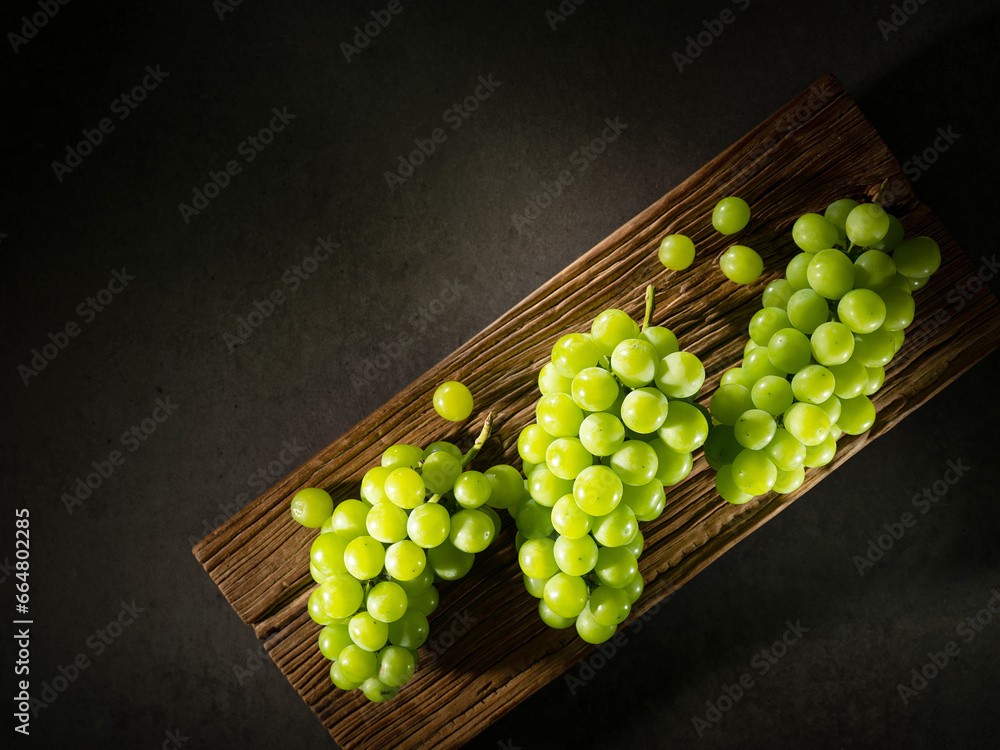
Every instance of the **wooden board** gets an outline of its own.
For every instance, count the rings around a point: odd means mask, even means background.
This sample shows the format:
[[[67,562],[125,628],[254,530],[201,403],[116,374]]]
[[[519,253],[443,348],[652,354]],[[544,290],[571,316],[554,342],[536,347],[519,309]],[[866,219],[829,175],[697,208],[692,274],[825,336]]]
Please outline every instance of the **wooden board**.
[[[916,293],[917,317],[901,352],[887,369],[886,386],[873,398],[879,414],[874,428],[863,436],[842,440],[835,461],[825,469],[808,471],[804,488],[789,496],[768,495],[737,508],[721,500],[714,490],[713,475],[699,454],[691,477],[669,490],[666,510],[656,522],[642,525],[647,545],[640,564],[648,589],[631,614],[638,617],[770,519],[876,437],[882,435],[999,344],[1000,316],[995,298],[984,284],[959,309],[954,292],[977,272],[932,211],[917,200],[885,144],[836,80],[828,76],[801,94],[657,202],[638,215],[194,547],[194,554],[243,620],[252,626],[279,667],[343,748],[454,747],[464,743],[591,651],[572,631],[554,631],[542,625],[519,577],[510,518],[498,544],[482,555],[465,581],[442,585],[442,601],[431,620],[431,642],[423,651],[416,676],[391,703],[377,705],[333,688],[315,640],[319,629],[304,612],[309,589],[308,549],[315,534],[290,520],[289,499],[302,486],[325,487],[337,501],[358,495],[360,479],[384,448],[399,441],[420,444],[450,438],[469,445],[488,410],[496,414],[494,434],[478,460],[480,468],[502,459],[520,466],[515,447],[518,431],[533,419],[537,374],[558,335],[585,329],[600,310],[616,306],[641,319],[644,286],[657,285],[656,323],[672,328],[684,348],[701,357],[709,374],[701,400],[706,403],[724,369],[740,361],[747,325],[767,281],[780,275],[795,250],[789,235],[795,217],[846,196],[871,199],[887,177],[897,196],[891,208],[912,235],[927,234],[938,240],[945,261],[930,283]],[[754,210],[750,231],[738,237],[763,255],[766,276],[747,288],[728,283],[717,268],[717,256],[732,242],[712,231],[709,218],[714,202],[728,194],[741,194]],[[447,426],[431,409],[432,390],[445,379],[462,379],[476,396],[477,410],[466,427]],[[688,234],[699,248],[696,263],[683,273],[666,272],[655,258],[659,239],[672,231]]]

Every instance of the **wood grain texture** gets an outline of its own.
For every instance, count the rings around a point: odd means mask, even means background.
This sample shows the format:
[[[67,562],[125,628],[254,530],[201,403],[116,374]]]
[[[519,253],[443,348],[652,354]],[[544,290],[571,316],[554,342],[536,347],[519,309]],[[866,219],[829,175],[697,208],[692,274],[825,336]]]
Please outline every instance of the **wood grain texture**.
[[[999,344],[1000,318],[995,298],[984,285],[959,308],[953,292],[977,273],[933,212],[917,200],[885,144],[836,80],[828,76],[812,86],[658,201],[630,221],[199,543],[193,552],[242,619],[265,641],[269,654],[341,746],[348,748],[460,746],[592,650],[570,632],[543,627],[519,577],[509,516],[499,543],[480,556],[466,580],[441,586],[442,598],[414,680],[389,704],[369,704],[358,692],[335,691],[314,641],[319,630],[304,611],[309,590],[308,549],[316,533],[294,524],[287,509],[290,497],[303,486],[325,487],[336,501],[358,495],[360,478],[389,444],[452,439],[468,446],[487,411],[496,413],[494,433],[476,464],[481,467],[503,460],[517,465],[516,436],[533,418],[537,374],[559,334],[586,329],[599,310],[616,306],[641,319],[644,286],[652,282],[657,288],[656,323],[673,329],[685,349],[701,357],[708,373],[702,400],[706,404],[724,369],[739,363],[748,325],[766,282],[780,275],[795,250],[790,237],[791,224],[800,213],[820,210],[838,197],[872,198],[886,177],[899,184],[892,209],[912,235],[928,234],[940,242],[944,264],[928,285],[916,293],[917,316],[901,352],[887,369],[886,386],[873,398],[879,415],[872,431],[843,441],[831,466],[809,471],[803,488],[788,496],[767,495],[738,508],[720,500],[714,489],[713,474],[700,456],[689,479],[669,489],[667,509],[657,521],[643,526],[647,547],[639,563],[648,587],[631,618],[641,615],[791,503],[868,443],[886,432]],[[757,249],[765,260],[765,278],[745,288],[726,282],[717,266],[717,256],[731,243],[711,229],[710,212],[717,199],[735,192],[747,199],[754,212],[750,230],[739,241]],[[432,390],[444,379],[460,379],[475,393],[477,408],[467,427],[446,425],[431,409]],[[697,261],[684,272],[666,272],[655,258],[659,239],[674,231],[689,235],[698,247]]]

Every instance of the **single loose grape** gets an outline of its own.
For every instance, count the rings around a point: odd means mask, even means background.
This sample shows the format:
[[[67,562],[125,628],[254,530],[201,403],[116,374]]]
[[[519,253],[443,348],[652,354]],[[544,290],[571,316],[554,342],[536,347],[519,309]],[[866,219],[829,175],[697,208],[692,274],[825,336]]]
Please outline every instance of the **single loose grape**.
[[[749,206],[742,198],[732,196],[721,199],[714,208],[712,214],[712,223],[717,232],[726,235],[731,235],[745,228],[749,221],[751,214]]]
[[[473,408],[473,397],[468,387],[457,381],[447,381],[436,388],[433,398],[433,405],[438,414],[443,418],[450,421],[463,421],[469,417]]]
[[[331,497],[325,490],[318,488],[305,488],[296,493],[291,502],[291,513],[294,520],[308,528],[319,528],[333,513],[333,502]]]
[[[693,261],[695,254],[695,247],[693,243],[687,236],[679,234],[667,235],[661,242],[658,251],[658,257],[663,266],[672,270],[683,270],[689,267]]]
[[[720,268],[727,278],[737,284],[744,285],[753,283],[760,277],[763,271],[763,261],[760,255],[752,248],[742,245],[732,245],[720,256]]]

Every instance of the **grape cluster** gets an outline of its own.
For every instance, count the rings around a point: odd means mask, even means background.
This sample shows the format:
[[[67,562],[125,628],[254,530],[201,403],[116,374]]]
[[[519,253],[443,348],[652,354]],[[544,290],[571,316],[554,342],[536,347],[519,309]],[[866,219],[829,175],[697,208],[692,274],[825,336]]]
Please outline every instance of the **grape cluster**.
[[[542,367],[537,381],[542,395],[536,405],[536,421],[520,431],[518,442],[529,497],[509,508],[516,521],[518,558],[526,589],[539,600],[539,615],[546,624],[555,628],[575,627],[582,640],[599,644],[612,637],[644,590],[637,562],[645,542],[637,522],[655,520],[666,506],[664,486],[678,483],[692,471],[692,452],[702,446],[709,431],[708,413],[692,402],[705,380],[705,370],[697,356],[680,350],[676,336],[667,328],[649,325],[654,294],[648,288],[646,315],[642,328],[622,310],[605,310],[595,318],[589,333],[570,333],[560,338],[552,349],[551,360]]]
[[[435,442],[424,448],[407,444],[392,445],[382,454],[380,464],[367,471],[361,483],[360,498],[343,500],[334,508],[329,494],[318,488],[303,489],[292,499],[292,516],[304,525],[321,531],[310,547],[310,573],[317,584],[308,598],[308,615],[322,627],[318,639],[320,652],[331,661],[330,674],[334,685],[345,690],[360,688],[368,699],[376,703],[391,699],[414,674],[419,648],[429,636],[428,618],[440,602],[435,582],[459,580],[471,570],[476,554],[485,550],[497,537],[502,522],[496,511],[521,502],[524,491],[523,479],[516,468],[501,463],[482,472],[465,469],[488,437],[491,422],[489,418],[474,446],[464,455],[453,442]]]
[[[912,323],[915,309],[913,295],[941,265],[938,243],[928,237],[905,238],[902,224],[878,205],[841,199],[827,207],[824,214],[806,213],[793,223],[792,239],[800,251],[789,261],[784,276],[769,283],[762,294],[762,308],[752,316],[742,364],[725,372],[709,406],[715,424],[704,447],[707,461],[716,471],[716,486],[722,498],[737,505],[770,491],[787,494],[803,484],[805,468],[827,465],[834,457],[839,436],[864,434],[875,421],[875,409],[869,397],[883,386],[885,369],[904,341],[904,329]]]

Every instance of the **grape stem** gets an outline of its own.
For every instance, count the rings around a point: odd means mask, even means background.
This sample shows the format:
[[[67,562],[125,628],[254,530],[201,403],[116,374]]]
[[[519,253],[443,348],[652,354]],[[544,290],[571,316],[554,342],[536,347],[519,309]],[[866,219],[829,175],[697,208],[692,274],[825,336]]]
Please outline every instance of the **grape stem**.
[[[480,433],[473,445],[463,456],[461,463],[463,469],[469,464],[478,453],[486,442],[490,435],[494,416],[491,411],[486,418]],[[440,493],[436,493],[429,498],[427,502],[432,503],[436,503],[444,496]]]
[[[645,313],[642,325],[639,331],[643,331],[650,325],[655,305],[655,290],[653,285],[648,285],[646,289],[645,298]]]

